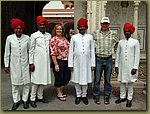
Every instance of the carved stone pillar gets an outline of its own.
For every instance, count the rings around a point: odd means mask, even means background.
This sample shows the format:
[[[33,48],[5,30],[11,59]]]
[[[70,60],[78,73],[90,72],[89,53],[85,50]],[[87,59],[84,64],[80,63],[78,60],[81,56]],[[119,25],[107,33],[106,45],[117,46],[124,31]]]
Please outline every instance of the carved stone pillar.
[[[87,1],[87,14],[88,26],[87,33],[89,33],[89,34],[93,32],[92,29],[92,23],[93,25],[92,20],[92,2],[94,1]]]
[[[106,16],[105,11],[106,13],[106,7],[107,1],[96,1],[96,29],[99,29],[100,27],[100,22],[103,16]]]
[[[106,16],[106,9],[107,1],[102,1],[103,3],[103,7],[102,16]]]
[[[138,37],[138,9],[140,1],[134,1],[134,24],[133,24],[135,28],[135,33],[134,31],[133,37],[137,39]]]
[[[124,25],[127,20],[127,7],[123,7],[122,9],[121,16],[121,39],[124,38],[124,34],[123,29]]]
[[[85,1],[74,1],[74,30],[76,34],[78,32],[77,27],[77,23],[78,19],[84,17],[82,18],[87,18],[87,2]]]
[[[100,20],[100,16],[99,12],[100,4],[101,1],[96,1],[96,29],[99,29]]]
[[[96,14],[97,10],[96,12],[96,7],[97,1],[87,1],[87,15],[88,23],[89,29],[88,27],[87,33],[94,33],[92,32],[96,30],[96,23],[97,19]]]

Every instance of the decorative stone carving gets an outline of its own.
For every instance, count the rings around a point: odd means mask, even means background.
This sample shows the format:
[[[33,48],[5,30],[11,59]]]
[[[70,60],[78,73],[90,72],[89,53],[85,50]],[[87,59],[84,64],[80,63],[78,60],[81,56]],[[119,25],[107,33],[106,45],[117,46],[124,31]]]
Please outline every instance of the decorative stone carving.
[[[147,14],[146,13],[147,7],[147,3],[143,1],[141,1],[139,5],[139,13],[138,17],[139,15],[138,20],[139,18],[138,23],[140,25],[146,25]]]
[[[99,6],[100,8],[99,3],[100,1],[96,1],[96,29],[99,29]]]

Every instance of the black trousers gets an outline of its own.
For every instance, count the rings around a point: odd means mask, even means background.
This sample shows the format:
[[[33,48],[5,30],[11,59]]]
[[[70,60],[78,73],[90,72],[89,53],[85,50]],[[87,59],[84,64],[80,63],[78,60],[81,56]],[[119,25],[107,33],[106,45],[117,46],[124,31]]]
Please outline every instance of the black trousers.
[[[59,67],[60,71],[58,72],[55,71],[55,65],[54,64],[52,65],[53,71],[55,77],[55,81],[54,86],[57,87],[66,86],[69,82],[71,77],[71,73],[68,67],[68,60],[63,60],[57,59],[57,60]]]

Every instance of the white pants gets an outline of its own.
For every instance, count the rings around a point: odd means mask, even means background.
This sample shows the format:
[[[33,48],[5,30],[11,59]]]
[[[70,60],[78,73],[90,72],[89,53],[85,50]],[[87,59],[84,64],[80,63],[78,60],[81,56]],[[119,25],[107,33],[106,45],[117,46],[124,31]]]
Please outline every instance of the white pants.
[[[32,84],[31,94],[30,99],[31,101],[35,101],[36,97],[36,94],[38,99],[43,99],[43,93],[44,85]]]
[[[83,85],[75,84],[76,93],[76,97],[86,97],[87,95],[87,90],[88,86],[87,85]]]
[[[126,83],[120,83],[120,98],[123,98],[121,99],[126,98]],[[133,96],[133,84],[135,83],[131,82],[129,83],[128,84],[128,91],[127,98],[128,100],[132,100]]]
[[[25,103],[28,99],[29,93],[29,84],[21,85],[13,85],[12,83],[12,94],[14,103],[16,103],[21,100],[21,96],[22,94],[22,99]],[[22,91],[20,95],[20,88],[18,87],[22,86],[22,88],[23,86]]]

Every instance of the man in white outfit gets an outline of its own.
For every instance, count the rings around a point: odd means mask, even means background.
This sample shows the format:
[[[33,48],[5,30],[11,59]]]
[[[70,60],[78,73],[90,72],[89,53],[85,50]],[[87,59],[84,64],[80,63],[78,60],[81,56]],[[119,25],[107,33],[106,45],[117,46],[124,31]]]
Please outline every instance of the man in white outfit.
[[[128,84],[128,88],[127,101],[126,107],[130,107],[132,106],[133,92],[133,85],[136,80],[137,80],[138,76],[138,69],[140,57],[140,47],[139,42],[138,40],[131,37],[131,34],[133,34],[135,30],[134,26],[131,24],[127,22],[124,26],[124,32],[125,38],[119,41],[119,43],[116,54],[115,69],[115,70],[118,74],[118,81],[120,81],[120,98],[115,101],[116,104],[126,101],[126,83]]]
[[[88,87],[88,83],[91,83],[92,81],[92,72],[90,71],[94,70],[95,66],[95,56],[94,43],[92,35],[84,33],[88,29],[87,20],[83,18],[80,18],[78,21],[78,27],[79,33],[72,36],[71,39],[69,51],[68,66],[71,70],[72,72],[71,81],[74,82],[76,91],[76,95],[75,104],[79,104],[81,99],[82,99],[84,104],[87,105],[88,105],[87,92]]]
[[[36,20],[37,24],[39,30],[36,32],[32,34],[31,34],[30,38],[31,42],[31,46],[29,54],[29,59],[31,71],[32,71],[31,76],[32,87],[31,92],[30,98],[31,102],[31,106],[34,108],[38,107],[37,106],[36,101],[43,102],[43,103],[47,103],[48,102],[43,96],[44,85],[52,84],[51,83],[51,79],[50,62],[50,55],[49,44],[51,37],[51,33],[50,35],[47,31],[46,33],[46,27],[48,26],[48,22],[45,18],[41,16],[37,16]]]
[[[6,73],[10,73],[11,77],[12,89],[12,94],[14,103],[12,109],[12,110],[16,110],[20,104],[21,102],[20,103],[21,99],[23,101],[23,107],[24,109],[28,109],[29,105],[28,103],[29,87],[30,80],[29,69],[29,54],[28,56],[30,44],[30,40],[28,35],[23,34],[23,30],[25,27],[25,25],[23,21],[19,19],[15,18],[14,18],[12,19],[11,20],[11,26],[14,31],[14,34],[8,36],[6,40],[5,50],[4,59],[5,67],[4,69]],[[20,86],[23,86],[22,95],[22,99],[21,97],[21,95],[19,89]]]

